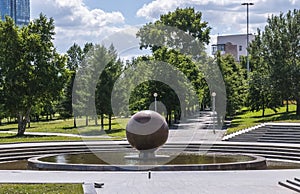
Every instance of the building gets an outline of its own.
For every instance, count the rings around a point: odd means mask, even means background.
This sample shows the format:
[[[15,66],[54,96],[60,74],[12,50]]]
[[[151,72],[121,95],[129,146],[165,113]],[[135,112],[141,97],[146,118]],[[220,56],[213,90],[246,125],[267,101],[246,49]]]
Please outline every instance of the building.
[[[222,55],[223,54],[232,54],[234,57],[236,61],[240,61],[240,57],[242,56],[246,56],[247,54],[247,34],[243,34],[239,35],[235,35],[219,36],[217,38],[217,44],[212,45],[212,52],[213,56],[218,51],[220,51]],[[249,41],[250,43],[253,39],[254,41],[255,36],[251,34],[249,34]]]
[[[7,15],[14,19],[16,25],[20,26],[27,25],[30,21],[30,0],[0,0],[0,11],[1,19],[4,20],[6,15]]]

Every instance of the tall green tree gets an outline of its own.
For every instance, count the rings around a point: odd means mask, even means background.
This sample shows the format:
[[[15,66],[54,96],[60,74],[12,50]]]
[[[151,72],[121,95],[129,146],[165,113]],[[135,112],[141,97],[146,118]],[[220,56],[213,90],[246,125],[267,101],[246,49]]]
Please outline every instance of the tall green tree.
[[[276,98],[283,102],[284,99],[287,103],[287,112],[288,110],[288,102],[294,99],[297,103],[297,115],[300,115],[300,95],[299,91],[300,87],[299,83],[300,79],[300,62],[299,58],[300,46],[300,39],[299,41],[300,33],[300,10],[289,11],[286,14],[282,13],[277,16],[273,15],[267,20],[267,24],[264,30],[264,33],[258,34],[260,40],[262,45],[261,48],[262,52],[258,52],[260,48],[254,48],[257,46],[253,44],[251,53],[259,56],[263,60],[262,64],[266,63],[269,68],[270,85],[273,93],[275,92]],[[272,103],[277,105],[276,101]],[[257,44],[257,40],[253,43]],[[259,74],[255,76],[261,76]]]
[[[109,56],[109,60],[99,78],[96,89],[96,102],[97,114],[100,114],[101,122],[101,128],[103,131],[104,127],[104,114],[108,115],[108,121],[109,119],[108,128],[110,131],[112,127],[112,116],[113,114],[111,100],[111,95],[113,88],[114,84],[118,78],[121,74],[122,70],[122,62],[118,59],[117,58],[117,52],[112,44],[107,50],[105,47],[99,47],[99,49],[104,50],[107,52],[105,55]]]
[[[53,45],[54,27],[54,20],[41,14],[39,18],[34,20],[27,26],[20,28],[16,27],[11,18],[6,18],[6,22],[2,22],[0,31],[1,37],[0,41],[1,57],[1,70],[3,70],[2,85],[2,93],[4,101],[4,105],[7,110],[17,117],[18,121],[18,135],[23,135],[26,129],[26,125],[29,120],[31,109],[36,105],[42,102],[49,101],[56,101],[61,94],[62,88],[66,78],[65,73],[65,66],[66,58],[57,53]]]
[[[241,65],[240,63],[236,62],[233,56],[229,54],[221,56],[219,52],[217,55],[217,60],[225,82],[227,98],[227,108],[226,112],[227,112],[226,116],[231,117],[235,115],[237,111],[239,111],[245,104],[247,92],[247,83],[245,78],[245,74],[246,74],[245,70]]]
[[[200,101],[203,100],[205,83],[203,74],[200,71],[199,67],[193,62],[192,57],[200,59],[200,58],[204,59],[207,57],[204,51],[204,45],[209,43],[209,34],[211,29],[206,21],[202,21],[202,13],[194,11],[194,8],[177,8],[176,10],[160,16],[160,19],[153,23],[149,23],[142,27],[137,34],[140,39],[140,48],[151,48],[154,57],[149,60],[163,61],[170,64],[177,68],[187,76],[189,80],[193,85],[198,94]],[[169,92],[169,99],[174,99],[173,105],[178,99],[170,95],[175,93]],[[174,107],[167,113],[174,112],[179,108]],[[171,105],[166,109],[173,107]],[[188,102],[180,102],[184,103],[188,104]]]
[[[249,53],[251,57],[251,61],[252,71],[249,82],[249,92],[247,100],[247,105],[251,111],[257,111],[262,110],[262,116],[265,116],[265,111],[268,107],[275,111],[281,105],[281,101],[278,94],[274,88],[272,83],[271,76],[271,70],[269,64],[265,61],[264,54],[266,51],[264,45],[264,41],[262,38],[262,33],[259,29],[255,38],[252,42],[249,48]]]
[[[137,34],[140,39],[140,48],[146,48],[150,47],[154,51],[159,48],[163,45],[171,48],[175,47],[176,48],[182,47],[183,49],[187,51],[191,44],[191,40],[183,39],[181,32],[187,33],[193,37],[198,41],[205,44],[209,44],[211,27],[209,27],[207,22],[202,21],[202,12],[197,12],[192,8],[177,8],[176,10],[160,16],[160,19],[151,24],[151,22],[142,27]],[[168,32],[169,28],[164,27],[167,26],[173,27]],[[180,31],[173,31],[174,27]],[[158,42],[160,44],[154,44]]]
[[[63,95],[59,105],[60,107],[60,116],[63,118],[69,118],[73,116],[72,101],[72,92],[74,81],[76,74],[76,72],[79,66],[83,59],[83,52],[80,46],[75,43],[67,50],[67,61],[68,79],[64,86]],[[75,128],[77,127],[76,118],[77,117],[74,117],[73,126]]]

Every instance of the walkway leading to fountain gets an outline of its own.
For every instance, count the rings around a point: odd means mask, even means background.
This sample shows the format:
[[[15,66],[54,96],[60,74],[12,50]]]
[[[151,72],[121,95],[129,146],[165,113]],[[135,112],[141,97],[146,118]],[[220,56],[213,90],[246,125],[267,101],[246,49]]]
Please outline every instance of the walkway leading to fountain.
[[[148,172],[91,172],[39,171],[0,171],[0,183],[85,183],[95,183],[93,182],[105,183],[102,189],[96,189],[97,193],[105,194],[118,193],[141,193],[145,194],[160,193],[165,193],[169,194],[178,193],[194,193],[209,194],[216,193],[220,194],[225,193],[240,194],[238,193],[249,194],[269,193],[278,194],[289,194],[293,193],[292,191],[279,185],[278,182],[299,177],[300,171],[298,170],[269,170],[265,171],[220,171],[186,172],[151,172],[151,179],[149,179]]]

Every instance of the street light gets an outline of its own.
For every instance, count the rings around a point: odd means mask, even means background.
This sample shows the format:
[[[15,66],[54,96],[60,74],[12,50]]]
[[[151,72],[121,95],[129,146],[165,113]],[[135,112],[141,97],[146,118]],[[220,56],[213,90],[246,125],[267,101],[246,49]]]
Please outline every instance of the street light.
[[[157,113],[157,96],[159,95],[155,92],[153,95],[155,99],[155,110]]]
[[[212,106],[213,116],[212,114],[213,118],[213,133],[215,134],[216,133],[215,130],[215,109],[216,109],[215,105],[216,107],[215,102],[216,92],[212,92],[211,97],[212,95]]]
[[[254,5],[254,3],[243,3],[240,5],[246,5],[247,7],[247,47],[246,52],[247,50],[247,76],[249,78],[250,67],[249,60],[249,52],[248,52],[247,48],[248,50],[249,44],[249,6]]]

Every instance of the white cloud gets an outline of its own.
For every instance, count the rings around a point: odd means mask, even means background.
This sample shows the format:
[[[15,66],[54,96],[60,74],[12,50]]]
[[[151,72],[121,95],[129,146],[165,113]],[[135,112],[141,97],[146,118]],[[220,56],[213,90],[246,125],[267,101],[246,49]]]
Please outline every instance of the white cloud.
[[[110,12],[106,12],[101,9],[91,9],[86,5],[84,0],[31,0],[31,14],[32,18],[36,18],[40,12],[54,18],[56,27],[56,36],[55,43],[59,50],[63,52],[76,42],[82,45],[86,42],[100,42],[106,36],[123,29],[126,27],[125,19],[122,13],[118,11]],[[242,0],[153,0],[136,11],[136,16],[140,17],[139,21],[146,19],[149,21],[153,21],[159,18],[160,15],[174,10],[178,7],[193,7],[198,11],[203,12],[203,20],[208,22],[212,28],[211,35],[221,34],[219,35],[229,34],[246,33],[246,6],[241,6]],[[280,12],[285,12],[300,4],[300,0],[249,0],[246,2],[252,2],[256,5],[250,7],[250,30],[253,34],[257,28],[263,28],[266,23],[267,17],[273,14],[277,14]],[[115,6],[117,10],[118,5]],[[134,14],[131,19],[134,18]]]
[[[142,8],[137,11],[137,16],[140,17],[144,17],[148,19],[148,20],[157,19],[161,14],[166,13],[169,11],[176,9],[176,7],[180,7],[185,2],[182,0],[156,0],[148,4],[145,4]]]
[[[55,12],[55,16],[54,17],[59,20],[59,19],[63,18],[64,24],[67,25],[72,25],[76,24],[77,25],[81,25],[87,27],[99,27],[104,26],[109,24],[113,24],[124,23],[125,18],[123,17],[122,13],[118,12],[114,12],[108,13],[100,9],[96,9],[90,10],[88,8],[83,2],[83,0],[46,0],[45,2],[47,5],[52,4],[50,5],[56,9],[51,9],[56,11]]]
[[[207,21],[212,28],[212,34],[231,34],[246,33],[246,6],[240,5],[245,1],[237,0],[155,0],[145,5],[137,11],[136,16],[148,19],[150,22],[159,18],[161,14],[165,14],[170,11],[174,11],[178,7],[184,8],[187,7],[194,7],[196,11],[201,11],[203,14],[203,20]],[[272,14],[278,14],[281,12],[285,12],[290,9],[293,9],[298,2],[299,5],[300,0],[279,0],[275,1],[271,0],[249,0],[248,3],[254,3],[254,6],[250,6],[250,28],[252,33],[255,33],[257,28],[264,28],[268,16]]]
[[[42,1],[38,0],[31,0],[31,6],[33,11],[32,16],[33,19],[37,17],[40,12],[47,15],[47,17],[53,17],[55,21],[56,31],[55,44],[59,51],[64,52],[75,42],[82,45],[87,42],[99,42],[106,34],[115,32],[125,24],[125,18],[121,12],[106,12],[100,9],[89,9],[83,2],[83,0],[46,0]]]

